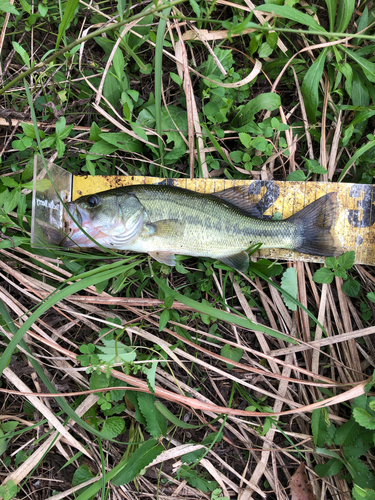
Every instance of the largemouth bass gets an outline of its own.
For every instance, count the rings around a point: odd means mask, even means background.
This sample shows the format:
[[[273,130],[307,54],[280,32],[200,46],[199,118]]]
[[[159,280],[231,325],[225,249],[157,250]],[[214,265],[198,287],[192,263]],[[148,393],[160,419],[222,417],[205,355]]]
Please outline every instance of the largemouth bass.
[[[261,243],[263,248],[283,248],[314,255],[333,256],[339,253],[331,233],[336,211],[336,193],[327,194],[285,220],[262,220],[254,203],[249,202],[248,187],[238,186],[213,194],[202,194],[176,187],[160,185],[133,185],[114,189],[91,195],[83,196],[74,202],[68,204],[69,211],[79,224],[69,217],[69,235],[62,244],[66,247],[94,247],[96,243],[89,239],[79,226],[101,246],[113,249],[147,253],[159,262],[174,266],[176,254],[214,258],[239,271],[247,272],[249,260],[246,250],[254,244]]]

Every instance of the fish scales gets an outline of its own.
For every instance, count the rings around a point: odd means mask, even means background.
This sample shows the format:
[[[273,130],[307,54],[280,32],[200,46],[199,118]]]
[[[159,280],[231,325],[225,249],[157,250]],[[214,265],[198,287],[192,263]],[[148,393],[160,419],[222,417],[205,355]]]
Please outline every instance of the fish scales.
[[[211,195],[203,195],[195,192],[167,186],[155,186],[151,185],[143,187],[132,186],[129,190],[134,192],[146,210],[151,223],[161,220],[177,220],[184,225],[183,234],[171,234],[171,240],[165,241],[148,239],[149,249],[162,250],[173,250],[177,253],[189,255],[198,253],[202,256],[230,255],[246,249],[255,243],[262,243],[262,247],[272,247],[282,240],[285,248],[293,248],[298,238],[298,232],[296,227],[286,221],[269,221],[249,217],[240,209]]]

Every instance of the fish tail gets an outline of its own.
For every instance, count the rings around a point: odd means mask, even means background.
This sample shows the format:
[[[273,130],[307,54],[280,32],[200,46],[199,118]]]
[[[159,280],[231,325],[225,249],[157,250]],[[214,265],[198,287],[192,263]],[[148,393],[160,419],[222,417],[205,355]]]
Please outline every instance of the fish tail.
[[[287,220],[298,225],[300,229],[301,243],[293,250],[303,253],[320,256],[337,256],[342,252],[335,242],[335,240],[331,233],[335,223],[337,206],[336,197],[337,193],[329,193],[310,204],[300,211],[291,216]]]

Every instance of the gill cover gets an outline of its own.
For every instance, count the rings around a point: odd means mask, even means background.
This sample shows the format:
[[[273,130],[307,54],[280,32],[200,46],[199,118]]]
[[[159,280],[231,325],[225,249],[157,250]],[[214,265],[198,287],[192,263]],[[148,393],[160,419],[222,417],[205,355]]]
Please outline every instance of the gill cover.
[[[68,218],[69,233],[63,245],[69,248],[74,246],[87,247],[93,247],[97,244],[107,247],[117,249],[123,249],[136,238],[141,230],[145,216],[145,210],[143,206],[135,196],[131,194],[119,196],[115,194],[105,192],[92,195],[84,196],[72,203],[67,204],[70,214]],[[93,241],[86,235],[89,235],[94,241]]]

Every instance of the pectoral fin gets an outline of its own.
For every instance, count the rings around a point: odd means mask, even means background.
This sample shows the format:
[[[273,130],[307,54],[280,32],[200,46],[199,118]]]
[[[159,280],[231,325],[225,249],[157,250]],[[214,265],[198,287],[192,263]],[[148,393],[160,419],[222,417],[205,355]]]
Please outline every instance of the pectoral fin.
[[[242,251],[238,253],[227,257],[220,258],[219,260],[230,267],[231,267],[236,270],[246,273],[248,269],[249,265],[249,258],[248,254],[244,251]]]
[[[148,223],[147,226],[149,229],[149,237],[157,236],[160,237],[171,237],[171,236],[175,237],[182,236],[184,233],[185,227],[185,223],[177,219],[166,219],[164,220],[157,221],[150,223]]]
[[[175,266],[175,254],[167,252],[160,251],[157,251],[153,252],[148,252],[148,253],[152,258],[161,263],[172,267]]]

